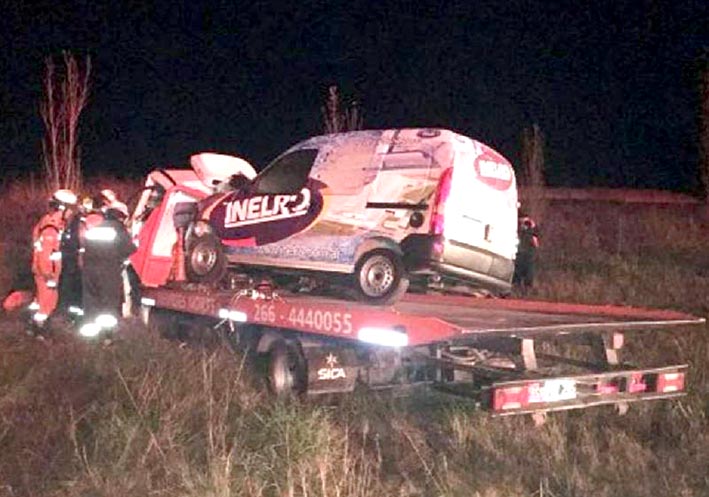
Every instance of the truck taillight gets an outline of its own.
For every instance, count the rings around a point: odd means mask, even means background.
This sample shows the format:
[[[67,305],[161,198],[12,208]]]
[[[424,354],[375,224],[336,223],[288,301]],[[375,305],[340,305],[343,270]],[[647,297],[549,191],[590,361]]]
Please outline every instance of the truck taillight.
[[[601,394],[614,394],[619,392],[619,387],[615,382],[601,381],[595,386],[596,393]]]
[[[445,212],[445,204],[449,196],[451,187],[453,169],[452,167],[445,170],[442,174],[439,181],[435,195],[432,214],[430,224],[430,233],[434,235],[442,235],[444,230]]]
[[[494,389],[492,397],[492,408],[496,411],[500,411],[523,408],[528,406],[530,397],[530,389],[533,387],[539,388],[539,384],[532,384],[504,387]]]
[[[684,391],[685,377],[684,372],[673,372],[671,373],[662,373],[658,374],[656,385],[656,391],[659,393],[667,393],[680,391]]]

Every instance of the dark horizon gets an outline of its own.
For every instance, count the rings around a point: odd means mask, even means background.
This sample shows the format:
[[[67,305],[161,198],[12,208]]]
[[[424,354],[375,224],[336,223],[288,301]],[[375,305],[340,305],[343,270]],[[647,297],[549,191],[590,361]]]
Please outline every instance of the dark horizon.
[[[322,132],[321,110],[329,85],[337,85],[345,101],[355,99],[363,112],[365,128],[445,127],[476,138],[496,148],[518,166],[523,128],[537,123],[547,138],[546,161],[550,186],[620,186],[696,192],[699,186],[698,122],[700,73],[706,66],[709,18],[705,2],[598,2],[586,7],[516,1],[430,4],[348,2],[346,10],[305,2],[296,9],[262,2],[236,3],[217,8],[201,5],[179,6],[162,1],[147,7],[135,1],[108,5],[46,2],[14,6],[0,22],[6,44],[0,59],[0,101],[3,111],[1,156],[6,173],[40,172],[42,126],[38,111],[44,58],[66,49],[92,56],[93,72],[90,101],[82,116],[80,135],[84,172],[89,176],[104,174],[141,175],[154,167],[186,164],[191,153],[209,150],[243,156],[258,168],[296,142]]]

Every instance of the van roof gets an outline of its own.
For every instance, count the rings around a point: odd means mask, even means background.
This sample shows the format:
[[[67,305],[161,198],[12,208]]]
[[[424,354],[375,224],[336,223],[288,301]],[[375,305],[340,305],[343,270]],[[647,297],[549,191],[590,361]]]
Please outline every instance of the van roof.
[[[343,141],[372,140],[380,140],[388,135],[392,141],[409,138],[429,139],[457,139],[463,142],[474,141],[470,138],[450,130],[442,128],[391,128],[393,129],[363,130],[350,131],[339,133],[321,135],[309,138],[293,146],[290,150],[311,147],[318,147],[326,143],[333,144]]]

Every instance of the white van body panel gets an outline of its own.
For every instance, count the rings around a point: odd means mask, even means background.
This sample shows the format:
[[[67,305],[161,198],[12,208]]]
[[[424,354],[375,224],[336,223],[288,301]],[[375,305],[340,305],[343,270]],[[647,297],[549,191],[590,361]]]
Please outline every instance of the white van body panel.
[[[335,272],[353,272],[363,247],[382,246],[399,252],[406,259],[408,250],[417,253],[410,266],[411,271],[447,272],[461,280],[492,271],[502,286],[509,285],[510,269],[516,253],[517,194],[513,169],[507,160],[486,145],[448,130],[430,129],[397,129],[349,132],[312,138],[292,147],[256,176],[250,188],[220,197],[202,210],[201,217],[212,225],[222,241],[230,263]],[[451,169],[452,173],[448,194],[442,206],[434,206],[443,173]],[[439,207],[445,221],[443,232],[433,237],[431,222],[434,210]]]

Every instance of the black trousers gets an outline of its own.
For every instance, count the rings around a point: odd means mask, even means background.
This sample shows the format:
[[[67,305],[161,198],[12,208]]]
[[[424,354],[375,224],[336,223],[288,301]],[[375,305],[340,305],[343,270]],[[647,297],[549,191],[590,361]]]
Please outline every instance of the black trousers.
[[[123,293],[122,264],[111,261],[95,261],[84,265],[82,276],[82,292],[84,316],[88,320],[94,319],[100,314],[109,313],[117,318],[121,316],[121,307],[123,300]]]
[[[80,268],[76,259],[69,256],[63,255],[62,260],[62,268],[59,280],[59,298],[58,309],[66,310],[71,306],[82,306],[82,277]]]
[[[526,287],[532,287],[533,285],[535,272],[534,264],[535,264],[533,252],[520,252],[515,261],[515,269],[513,279],[513,284],[517,286]]]

